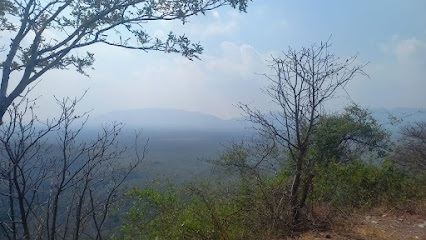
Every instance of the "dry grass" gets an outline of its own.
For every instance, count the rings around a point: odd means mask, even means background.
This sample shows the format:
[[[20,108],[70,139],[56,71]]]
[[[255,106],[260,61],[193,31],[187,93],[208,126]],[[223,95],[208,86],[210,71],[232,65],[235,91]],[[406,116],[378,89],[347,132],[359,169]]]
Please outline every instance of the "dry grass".
[[[368,211],[355,211],[350,214],[345,213],[341,210],[339,215],[335,211],[333,219],[328,230],[322,231],[318,231],[312,230],[295,237],[287,239],[306,240],[334,239],[345,240],[426,240],[426,199],[420,201],[412,202],[403,206],[393,206],[391,209],[388,204]],[[327,212],[323,208],[320,212],[323,214]]]

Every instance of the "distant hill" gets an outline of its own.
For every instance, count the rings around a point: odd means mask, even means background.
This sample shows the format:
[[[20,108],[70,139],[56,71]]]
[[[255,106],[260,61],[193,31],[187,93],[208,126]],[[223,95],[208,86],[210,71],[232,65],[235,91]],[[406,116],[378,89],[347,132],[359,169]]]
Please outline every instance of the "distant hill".
[[[395,117],[403,122],[408,122],[406,123],[413,122],[422,121],[426,121],[426,109],[416,108],[394,108],[390,109],[382,108],[375,108],[371,109],[372,114],[375,119],[381,122],[385,122],[389,120],[389,114]]]
[[[399,132],[400,128],[406,125],[416,122],[426,121],[426,109],[416,108],[393,108],[389,109],[383,108],[375,108],[371,110],[372,116],[385,128],[395,134]]]
[[[212,115],[197,112],[173,109],[138,109],[134,110],[128,110],[114,111],[94,118],[90,121],[95,124],[116,121],[125,123],[126,126],[133,127],[171,129],[191,129],[195,130],[200,129],[208,129],[212,130],[219,129],[225,130],[226,129],[243,129],[246,124],[238,119],[224,120]]]
[[[90,123],[97,125],[100,123],[109,123],[115,121],[124,123],[129,127],[133,128],[154,129],[161,129],[165,130],[170,129],[193,130],[233,130],[240,131],[252,125],[243,119],[243,117],[226,120],[219,118],[215,116],[198,112],[173,109],[156,109],[146,109],[124,110],[110,112],[90,120]],[[415,122],[422,121],[426,121],[426,109],[412,108],[395,108],[391,109],[379,108],[373,108],[371,111],[373,117],[385,128],[389,130],[393,133],[397,133],[400,127]]]

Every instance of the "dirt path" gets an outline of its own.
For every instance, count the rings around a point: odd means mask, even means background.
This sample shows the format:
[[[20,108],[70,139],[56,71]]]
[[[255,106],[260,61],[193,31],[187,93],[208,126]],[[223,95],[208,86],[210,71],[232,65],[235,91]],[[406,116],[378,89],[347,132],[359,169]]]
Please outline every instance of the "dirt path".
[[[316,240],[325,239],[354,240],[426,240],[426,216],[422,215],[417,215],[390,213],[379,213],[372,213],[359,215],[355,214],[336,222],[331,228],[331,230],[324,232],[310,232],[305,234],[295,239],[299,240],[318,239]]]

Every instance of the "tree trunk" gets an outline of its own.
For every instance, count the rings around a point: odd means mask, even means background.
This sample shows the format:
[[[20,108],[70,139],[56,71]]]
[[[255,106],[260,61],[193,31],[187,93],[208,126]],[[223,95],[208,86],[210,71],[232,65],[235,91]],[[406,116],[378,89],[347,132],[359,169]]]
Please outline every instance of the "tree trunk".
[[[300,198],[298,209],[302,209],[306,205],[306,201],[308,194],[309,191],[311,187],[313,179],[315,175],[313,173],[309,173],[307,178],[303,186],[301,196],[301,200]],[[300,216],[296,216],[297,219]]]
[[[11,175],[12,174],[8,173],[9,189],[9,198],[10,216],[11,224],[12,238],[13,240],[17,240],[17,233],[15,215],[15,211],[13,193],[13,185]]]
[[[290,203],[292,211],[293,219],[293,224],[297,223],[298,219],[298,211],[299,211],[298,207],[299,205],[298,200],[300,183],[301,179],[303,162],[303,157],[299,156],[296,165],[296,169],[292,186],[291,190]]]
[[[4,113],[5,115],[7,109],[6,102],[6,97],[0,97],[0,125],[3,125],[3,121]]]

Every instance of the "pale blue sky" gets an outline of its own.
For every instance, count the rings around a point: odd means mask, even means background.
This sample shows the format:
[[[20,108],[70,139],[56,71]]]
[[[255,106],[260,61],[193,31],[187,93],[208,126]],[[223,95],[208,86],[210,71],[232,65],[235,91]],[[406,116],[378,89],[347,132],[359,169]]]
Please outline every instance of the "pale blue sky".
[[[196,60],[192,62],[174,54],[150,53],[111,48],[99,45],[90,48],[96,55],[95,70],[89,71],[90,79],[73,72],[55,71],[45,76],[34,94],[43,95],[39,109],[46,114],[50,113],[52,95],[63,96],[77,96],[82,94],[85,89],[91,88],[81,105],[82,110],[94,109],[94,115],[116,110],[144,108],[173,108],[203,112],[226,118],[239,116],[240,112],[234,105],[241,101],[263,108],[268,104],[268,100],[260,90],[266,83],[265,79],[254,73],[266,73],[270,70],[266,66],[271,54],[277,56],[289,46],[296,48],[313,44],[327,40],[331,34],[334,54],[343,58],[358,53],[360,63],[369,63],[365,70],[370,75],[370,79],[363,77],[355,79],[346,88],[353,100],[366,107],[415,107],[426,108],[426,76],[426,1],[422,0],[393,1],[387,0],[374,1],[364,0],[353,1],[331,0],[318,1],[310,0],[295,1],[279,0],[254,0],[249,6],[247,14],[241,14],[229,8],[223,8],[209,13],[205,16],[197,16],[189,19],[189,23],[183,26],[180,22],[148,23],[147,27],[154,35],[161,36],[172,30],[178,33],[185,33],[194,41],[200,41],[205,49],[201,62]],[[346,104],[345,94],[341,93],[338,98],[330,107],[336,109]]]

